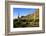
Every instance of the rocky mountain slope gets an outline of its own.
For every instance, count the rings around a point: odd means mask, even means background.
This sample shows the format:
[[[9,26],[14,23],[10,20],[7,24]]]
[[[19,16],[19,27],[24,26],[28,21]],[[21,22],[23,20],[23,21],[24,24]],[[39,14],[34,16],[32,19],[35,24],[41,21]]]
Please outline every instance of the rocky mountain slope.
[[[36,10],[36,12],[32,14],[30,14],[26,16],[21,16],[21,18],[15,19],[13,20],[14,28],[17,27],[38,27],[39,25],[39,10]]]

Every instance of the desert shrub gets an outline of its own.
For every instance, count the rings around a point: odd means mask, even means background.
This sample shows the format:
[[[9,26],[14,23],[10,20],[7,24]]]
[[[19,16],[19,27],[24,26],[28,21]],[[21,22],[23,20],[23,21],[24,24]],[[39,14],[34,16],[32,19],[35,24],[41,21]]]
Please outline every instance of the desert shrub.
[[[35,22],[39,22],[39,19],[36,19]]]
[[[26,22],[26,20],[24,19],[20,21]]]
[[[32,22],[33,20],[34,19],[30,19],[29,22]]]

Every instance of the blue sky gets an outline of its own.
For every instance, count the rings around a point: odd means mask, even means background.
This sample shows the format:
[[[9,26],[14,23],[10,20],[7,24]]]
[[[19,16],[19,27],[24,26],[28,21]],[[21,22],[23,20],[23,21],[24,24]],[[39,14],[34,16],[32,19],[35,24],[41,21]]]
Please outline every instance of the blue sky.
[[[13,17],[17,17],[19,12],[19,16],[26,16],[26,15],[34,13],[36,10],[35,8],[13,8]]]

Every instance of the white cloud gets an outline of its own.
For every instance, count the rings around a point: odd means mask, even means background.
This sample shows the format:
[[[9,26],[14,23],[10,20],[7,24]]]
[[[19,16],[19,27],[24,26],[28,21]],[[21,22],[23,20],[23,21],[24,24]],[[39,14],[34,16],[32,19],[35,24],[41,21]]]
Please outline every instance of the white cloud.
[[[18,19],[18,16],[13,16],[13,19]],[[20,16],[19,16],[20,18],[22,17]]]

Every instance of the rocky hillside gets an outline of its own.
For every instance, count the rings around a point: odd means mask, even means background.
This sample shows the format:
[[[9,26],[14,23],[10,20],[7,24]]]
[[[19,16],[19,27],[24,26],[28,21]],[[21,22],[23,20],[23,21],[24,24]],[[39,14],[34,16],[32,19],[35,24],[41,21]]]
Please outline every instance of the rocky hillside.
[[[30,20],[35,19],[33,20],[38,19],[39,19],[39,10],[36,10],[36,12],[32,14],[30,14],[26,16],[22,16],[21,18],[23,19]]]
[[[21,16],[21,18],[17,19],[15,19],[13,20],[14,28],[17,27],[38,27],[39,25],[39,10],[36,10],[36,12],[32,14],[30,14],[26,16]]]

